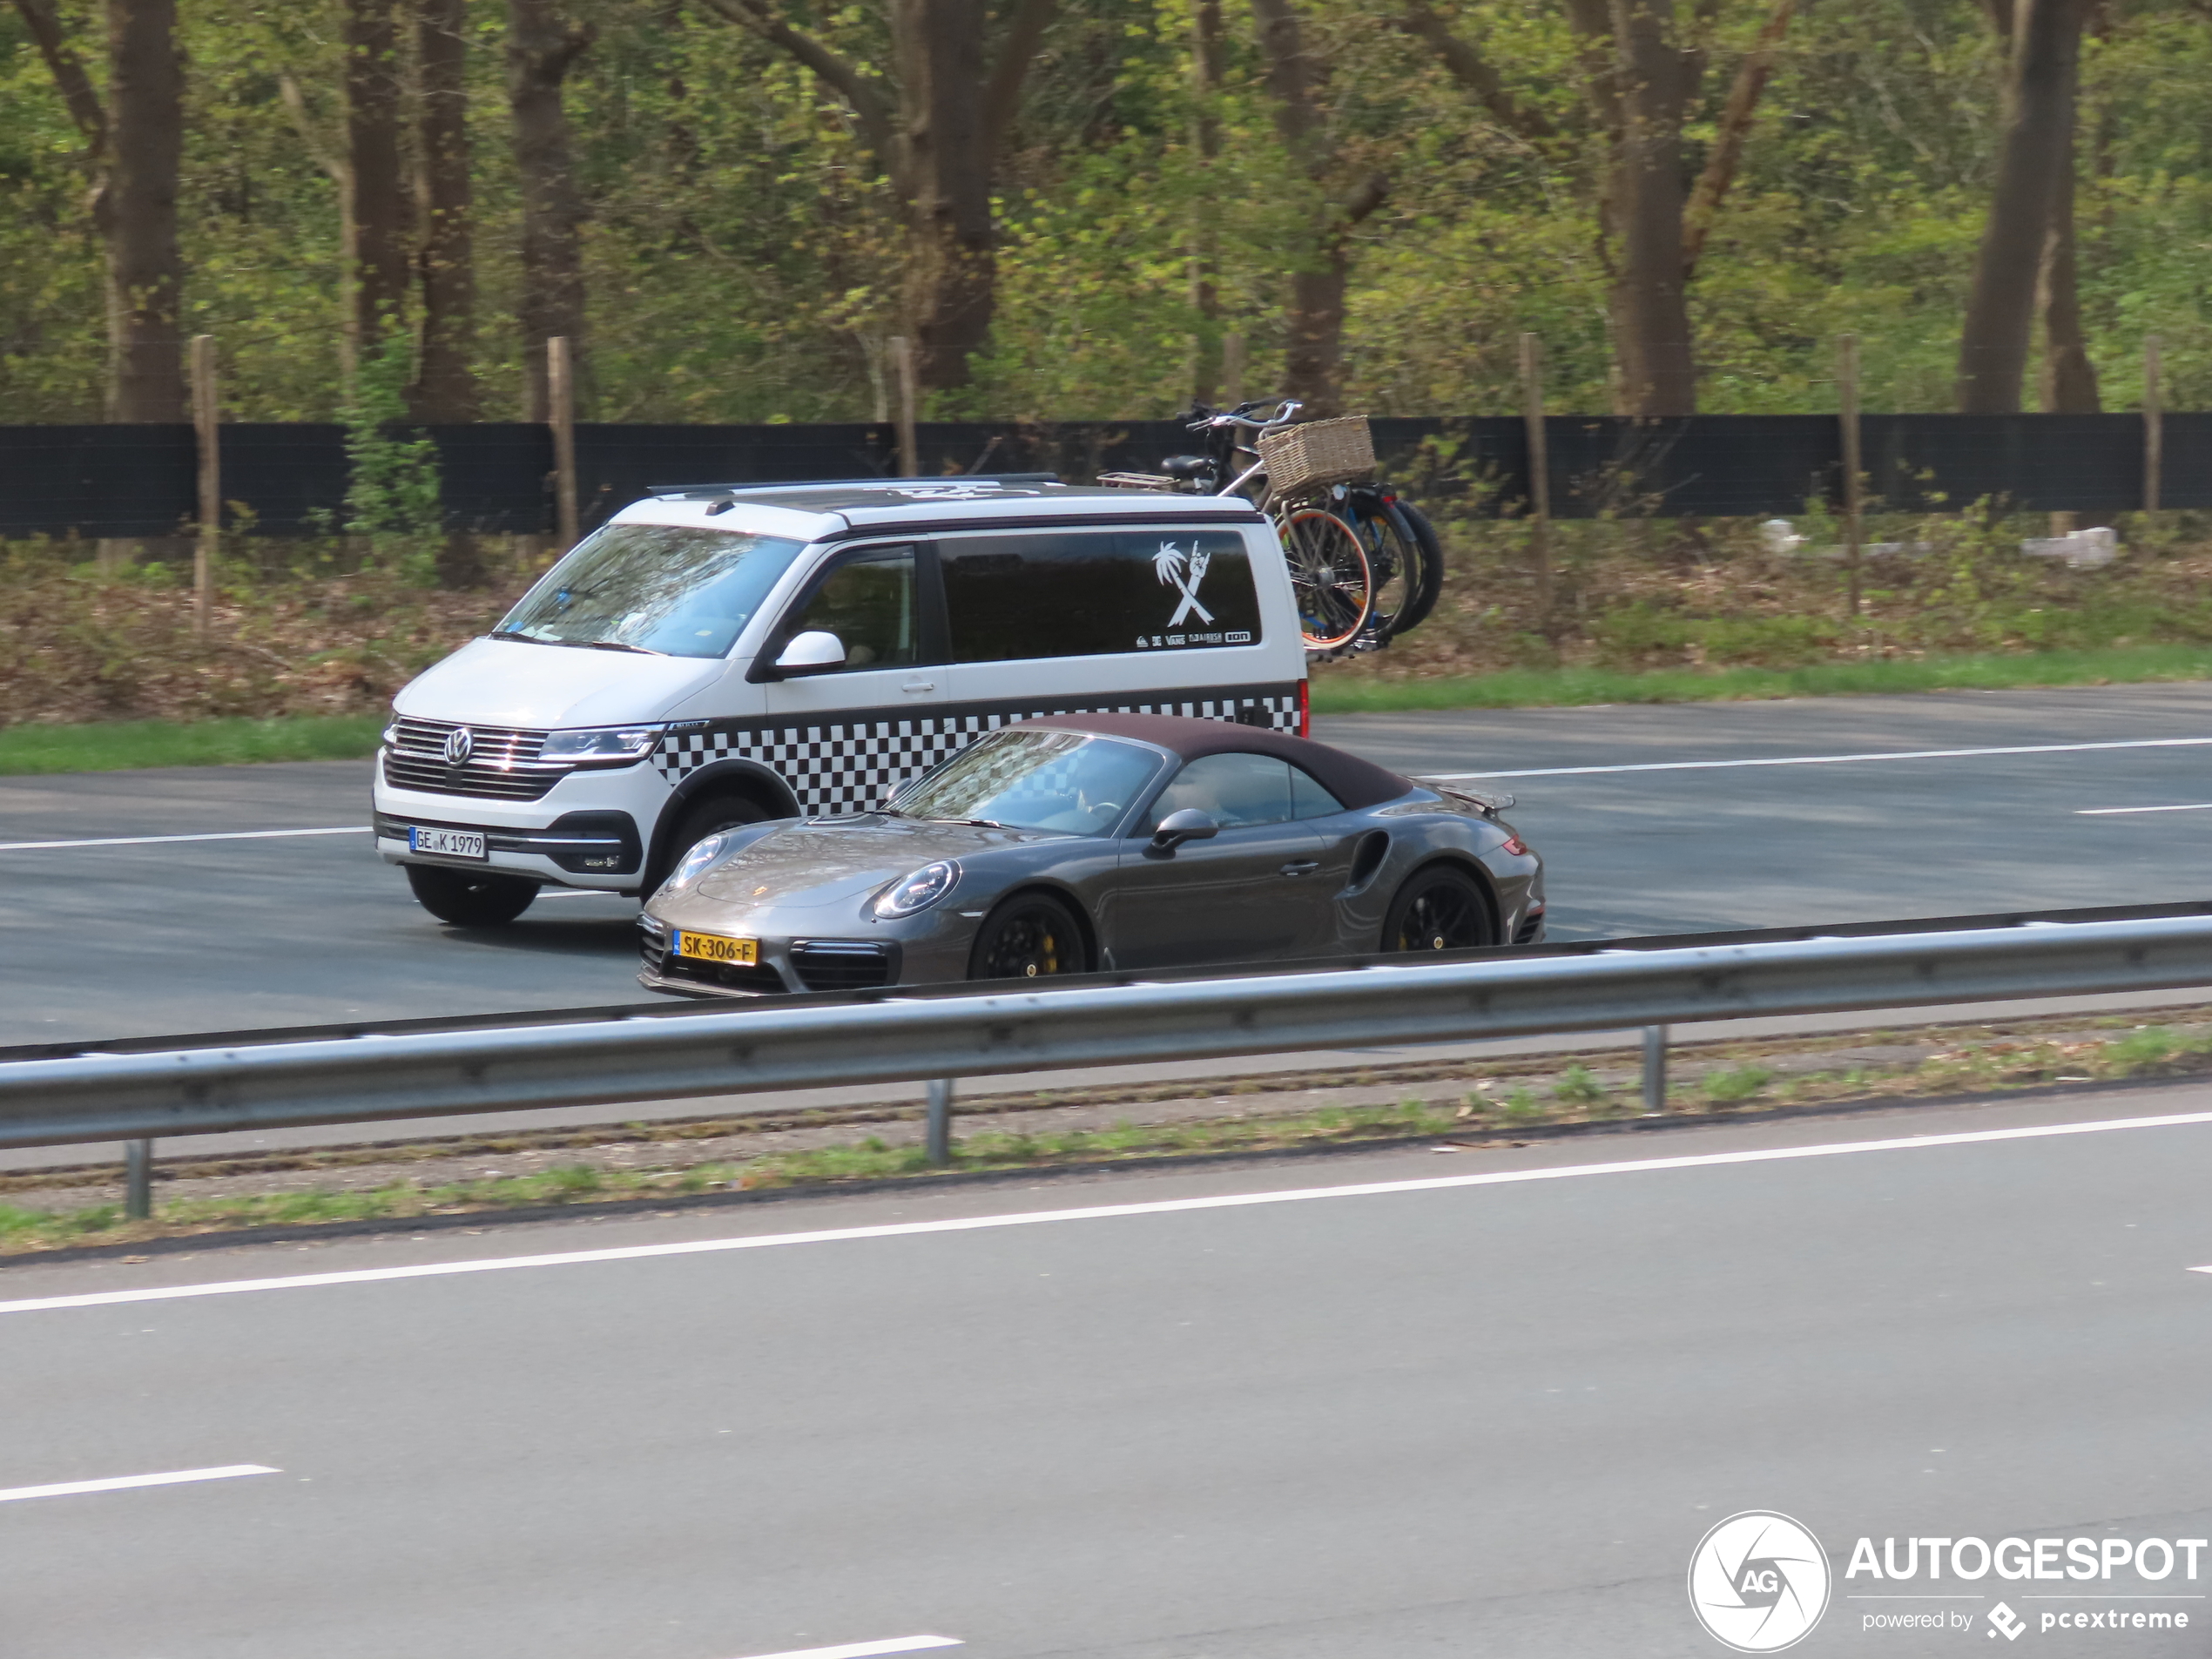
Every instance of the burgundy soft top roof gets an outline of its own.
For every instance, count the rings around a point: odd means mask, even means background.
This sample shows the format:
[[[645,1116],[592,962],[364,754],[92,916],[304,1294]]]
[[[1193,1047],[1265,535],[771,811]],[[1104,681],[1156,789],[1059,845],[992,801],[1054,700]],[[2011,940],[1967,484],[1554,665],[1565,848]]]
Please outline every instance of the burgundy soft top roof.
[[[1026,721],[1022,725],[1134,738],[1172,752],[1186,762],[1208,755],[1227,752],[1260,753],[1281,758],[1309,772],[1348,808],[1359,809],[1398,799],[1417,787],[1409,780],[1356,757],[1317,742],[1271,730],[1214,719],[1130,713],[1059,714]]]

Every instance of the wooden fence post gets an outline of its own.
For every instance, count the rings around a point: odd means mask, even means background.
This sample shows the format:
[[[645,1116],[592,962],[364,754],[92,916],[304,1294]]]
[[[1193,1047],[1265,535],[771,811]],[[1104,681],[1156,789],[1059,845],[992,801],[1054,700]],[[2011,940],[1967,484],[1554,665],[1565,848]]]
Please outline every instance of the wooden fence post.
[[[1863,475],[1859,400],[1859,368],[1858,341],[1855,334],[1846,334],[1838,337],[1839,418],[1844,479],[1844,531],[1848,586],[1847,616],[1855,620],[1861,613],[1863,536]]]
[[[192,338],[190,351],[191,405],[197,452],[199,523],[193,563],[193,633],[204,640],[211,625],[213,564],[219,550],[221,523],[221,498],[216,343],[212,335],[202,334]]]
[[[889,341],[896,395],[897,441],[900,475],[909,478],[921,476],[917,423],[918,391],[914,355],[910,337],[895,335]]]
[[[556,502],[556,532],[560,552],[564,553],[579,541],[579,514],[575,442],[575,393],[572,345],[569,337],[556,336],[547,339],[549,412],[555,457]]]
[[[2142,487],[2142,507],[2146,516],[2158,514],[2161,506],[2163,447],[2161,340],[2155,334],[2146,336],[2144,343],[2144,388],[2142,407],[2144,430],[2144,475]]]
[[[1554,592],[1548,434],[1542,383],[1541,341],[1534,332],[1523,332],[1520,338],[1520,362],[1528,473],[1528,502],[1532,529],[1531,550],[1534,561],[1540,631],[1548,631],[1553,610]]]

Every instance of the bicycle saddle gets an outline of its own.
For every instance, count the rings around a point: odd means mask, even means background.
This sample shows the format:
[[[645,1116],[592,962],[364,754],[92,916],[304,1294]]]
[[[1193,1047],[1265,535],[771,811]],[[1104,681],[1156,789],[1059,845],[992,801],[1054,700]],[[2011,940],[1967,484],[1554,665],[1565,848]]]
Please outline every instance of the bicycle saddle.
[[[1164,458],[1160,464],[1162,473],[1170,477],[1190,480],[1210,477],[1213,470],[1213,464],[1210,458],[1200,455],[1177,455]]]

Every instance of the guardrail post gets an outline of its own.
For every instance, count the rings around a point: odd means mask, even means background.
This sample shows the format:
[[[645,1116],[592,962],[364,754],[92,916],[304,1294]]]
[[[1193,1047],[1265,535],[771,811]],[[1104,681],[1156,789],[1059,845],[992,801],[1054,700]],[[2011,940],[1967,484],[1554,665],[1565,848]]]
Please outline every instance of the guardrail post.
[[[1666,1064],[1669,1027],[1662,1024],[1646,1027],[1643,1031],[1643,1053],[1642,1086],[1644,1110],[1656,1113],[1666,1111]]]
[[[137,1139],[125,1142],[125,1213],[128,1219],[139,1220],[150,1218],[152,1207],[152,1140]]]
[[[926,1155],[928,1163],[941,1166],[949,1163],[951,1156],[951,1122],[953,1112],[954,1083],[951,1078],[931,1079],[927,1084],[927,1103],[926,1125]]]

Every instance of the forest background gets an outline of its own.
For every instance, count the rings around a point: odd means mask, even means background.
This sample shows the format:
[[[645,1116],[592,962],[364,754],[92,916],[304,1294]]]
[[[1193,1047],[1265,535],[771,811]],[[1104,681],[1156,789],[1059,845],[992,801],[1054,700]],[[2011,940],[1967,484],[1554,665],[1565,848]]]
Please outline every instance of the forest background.
[[[1645,414],[1833,410],[1837,335],[1859,338],[1864,407],[1899,410],[2134,408],[2146,335],[2161,339],[2168,407],[2212,402],[2212,329],[2203,312],[2212,221],[2212,6],[2204,0],[10,0],[0,13],[0,408],[11,423],[184,420],[184,342],[203,333],[220,342],[225,419],[316,421],[378,408],[425,421],[544,417],[544,340],[574,340],[584,419],[713,422],[881,419],[889,408],[888,341],[916,341],[927,415],[1001,420],[1158,417],[1221,388],[1224,340],[1245,342],[1245,387],[1386,415],[1517,412],[1519,337],[1541,336],[1551,408]],[[1568,550],[1564,616],[1536,628],[1517,607],[1512,526],[1458,536],[1464,576],[1422,661],[1430,671],[1596,657],[1700,663],[1730,603],[1792,618],[1801,652],[2052,644],[2019,617],[2081,610],[2086,590],[2040,566],[2000,618],[1987,519],[1945,529],[1942,555],[1891,583],[1898,627],[1883,635],[1884,590],[1835,637],[1821,581],[1760,570],[1756,541],[1723,529]],[[2173,605],[2196,588],[2178,565],[2140,606],[2147,637],[2212,638]],[[0,624],[64,671],[57,605]],[[1959,594],[1959,557],[1971,565],[1969,620],[1929,633],[1930,594]],[[72,718],[28,695],[0,698],[0,719]],[[1783,649],[1757,631],[1743,661]]]

